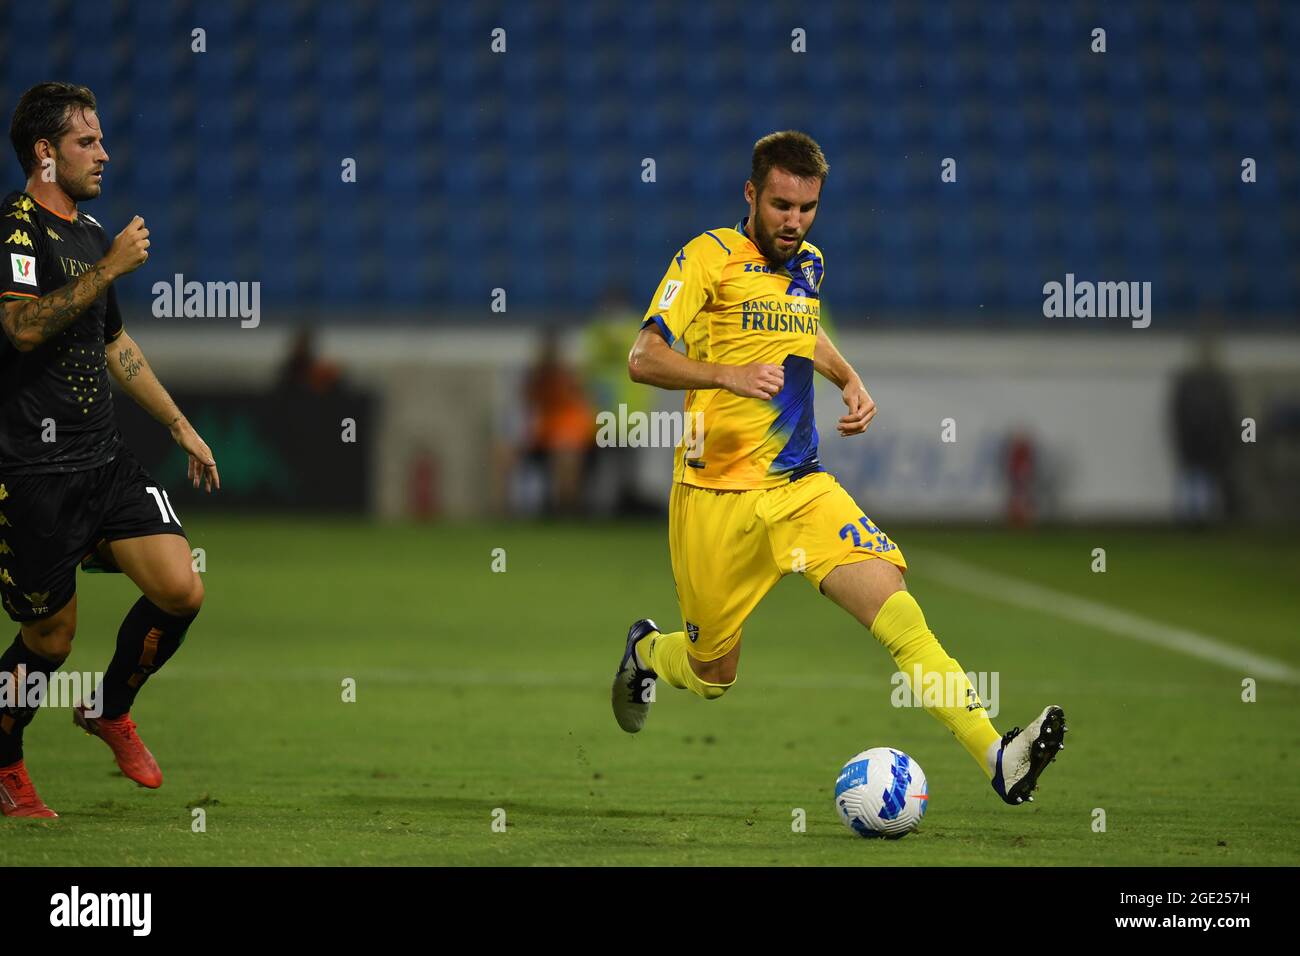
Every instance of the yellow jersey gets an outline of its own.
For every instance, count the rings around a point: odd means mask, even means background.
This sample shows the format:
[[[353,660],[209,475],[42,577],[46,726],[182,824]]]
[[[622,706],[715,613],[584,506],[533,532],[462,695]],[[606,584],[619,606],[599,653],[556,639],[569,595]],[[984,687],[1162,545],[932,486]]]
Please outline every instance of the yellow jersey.
[[[672,259],[641,325],[654,325],[670,345],[682,340],[688,358],[725,365],[774,364],[784,368],[784,385],[772,399],[744,398],[721,388],[688,390],[685,398],[686,428],[691,440],[678,443],[674,459],[674,481],[712,489],[755,489],[779,486],[821,469],[813,403],[814,352],[820,317],[819,291],[825,268],[821,250],[806,241],[783,266],[772,266],[745,232],[747,217],[733,227],[706,231],[689,242]]]

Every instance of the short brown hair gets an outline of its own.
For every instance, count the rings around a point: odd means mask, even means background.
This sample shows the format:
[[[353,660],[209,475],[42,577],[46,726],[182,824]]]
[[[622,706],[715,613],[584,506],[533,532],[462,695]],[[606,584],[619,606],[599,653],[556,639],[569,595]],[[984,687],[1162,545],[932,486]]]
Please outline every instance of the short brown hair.
[[[821,148],[809,135],[794,129],[769,134],[759,139],[754,145],[750,180],[758,191],[762,190],[769,172],[773,167],[778,167],[800,178],[825,180],[829,167]]]
[[[10,138],[24,173],[30,177],[37,164],[33,148],[39,140],[44,139],[56,144],[71,127],[70,117],[74,108],[96,110],[96,97],[88,87],[62,82],[45,82],[32,87],[20,99],[13,115],[10,130]]]

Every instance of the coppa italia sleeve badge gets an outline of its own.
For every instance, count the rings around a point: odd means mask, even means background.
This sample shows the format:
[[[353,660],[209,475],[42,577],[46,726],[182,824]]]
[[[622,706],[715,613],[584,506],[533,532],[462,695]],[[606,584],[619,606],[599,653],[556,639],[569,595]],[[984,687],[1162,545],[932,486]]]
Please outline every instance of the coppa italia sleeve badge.
[[[37,286],[35,263],[34,257],[15,253],[10,254],[13,281],[33,286]]]
[[[682,284],[681,280],[667,280],[666,282],[658,304],[658,309],[668,309],[671,305]]]

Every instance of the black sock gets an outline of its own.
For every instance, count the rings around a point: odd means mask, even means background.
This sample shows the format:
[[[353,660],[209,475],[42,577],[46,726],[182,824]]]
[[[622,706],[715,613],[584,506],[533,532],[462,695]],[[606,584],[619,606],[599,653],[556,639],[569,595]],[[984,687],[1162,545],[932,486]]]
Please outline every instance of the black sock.
[[[143,595],[129,611],[119,630],[115,652],[98,691],[98,698],[103,706],[102,717],[115,718],[129,712],[138,691],[148,677],[162,667],[181,645],[187,630],[198,613],[182,616],[171,615],[160,609]]]
[[[60,662],[51,661],[30,650],[23,641],[21,631],[7,650],[0,657],[0,670],[6,682],[5,695],[12,695],[13,706],[0,707],[0,767],[8,766],[22,759],[23,755],[22,741],[24,728],[31,722],[35,715],[40,702],[26,699],[26,690],[31,688],[30,678],[32,674],[41,673],[45,675],[47,689],[49,676],[60,667]],[[23,692],[23,702],[30,706],[17,707],[19,687],[16,673],[20,664],[24,667],[28,683]]]

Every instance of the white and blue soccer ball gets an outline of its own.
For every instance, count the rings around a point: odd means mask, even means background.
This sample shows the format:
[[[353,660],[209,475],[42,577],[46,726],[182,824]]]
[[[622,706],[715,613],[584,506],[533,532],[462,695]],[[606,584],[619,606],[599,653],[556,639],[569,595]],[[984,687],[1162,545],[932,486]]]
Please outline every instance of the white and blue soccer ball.
[[[835,806],[842,820],[852,831],[865,838],[900,838],[917,829],[927,809],[928,797],[926,777],[919,764],[902,751],[881,747],[864,751],[851,758],[840,771],[835,787]]]

